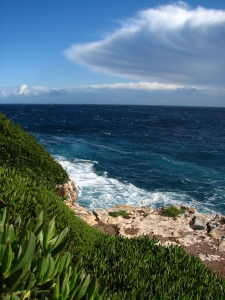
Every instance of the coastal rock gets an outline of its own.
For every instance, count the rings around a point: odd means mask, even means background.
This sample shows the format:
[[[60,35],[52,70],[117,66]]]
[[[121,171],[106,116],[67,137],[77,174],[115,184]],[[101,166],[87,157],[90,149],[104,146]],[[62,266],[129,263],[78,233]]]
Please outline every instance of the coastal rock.
[[[155,210],[148,207],[135,207],[127,205],[121,205],[105,209],[95,209],[92,213],[76,203],[72,204],[65,200],[65,204],[80,218],[90,225],[107,234],[118,235],[128,238],[147,236],[150,238],[156,237],[159,241],[156,245],[161,245],[167,247],[171,245],[182,247],[187,253],[191,253],[201,259],[206,266],[213,268],[223,276],[223,271],[221,271],[225,266],[225,225],[224,218],[217,215],[204,215],[189,207],[177,206],[177,208],[183,209],[183,213],[174,218],[161,215],[162,208]]]
[[[207,232],[210,233],[211,231],[219,226],[219,223],[214,221],[211,221],[207,223]]]
[[[70,180],[65,183],[57,186],[58,190],[58,195],[61,197],[66,198],[67,202],[71,203],[72,205],[76,202],[77,196],[76,188],[73,181]]]
[[[195,209],[191,207],[187,207],[186,209],[188,213],[190,213],[194,214],[195,213]],[[184,208],[186,207],[182,207],[180,208]]]
[[[219,240],[223,238],[224,235],[225,237],[225,225],[223,225],[225,224],[221,225],[213,229],[210,233],[213,238],[219,239]]]
[[[71,211],[73,211],[77,217],[78,217],[84,221],[91,226],[97,225],[98,223],[95,216],[90,212],[76,203],[75,203],[72,205],[69,201],[65,200],[64,201],[65,205],[67,205]]]
[[[221,251],[225,251],[225,236],[224,236],[219,244],[219,248]]]
[[[210,261],[214,261],[225,260],[224,258],[222,258],[218,255],[212,255],[204,254],[200,254],[198,255],[201,260],[204,261],[206,260]]]
[[[204,230],[206,226],[205,220],[204,220],[201,218],[194,216],[190,222],[191,229],[192,227],[195,230]]]

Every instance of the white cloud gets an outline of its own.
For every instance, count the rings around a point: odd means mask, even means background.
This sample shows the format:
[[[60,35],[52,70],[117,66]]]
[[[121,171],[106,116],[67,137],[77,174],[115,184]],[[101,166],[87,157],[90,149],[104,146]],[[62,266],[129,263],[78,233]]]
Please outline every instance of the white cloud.
[[[1,94],[4,98],[5,97],[7,96],[7,92],[3,90],[2,89]]]
[[[65,56],[70,60],[87,65],[97,70],[146,81],[182,85],[189,85],[213,87],[225,87],[225,60],[224,56],[225,42],[225,11],[221,10],[207,9],[200,7],[194,10],[189,8],[185,2],[178,2],[178,4],[174,4],[152,8],[139,12],[135,18],[123,21],[120,28],[100,41],[86,44],[76,44],[72,46],[64,52]]]
[[[146,82],[140,81],[142,82],[134,83],[133,82],[127,83],[118,83],[112,84],[92,85],[86,85],[78,87],[77,88],[99,89],[122,89],[141,90],[147,90],[151,91],[156,90],[175,90],[179,89],[184,88],[184,87],[180,85],[170,84],[163,84],[155,82],[149,83],[151,82]]]
[[[19,88],[18,91],[18,95],[27,95],[29,93],[28,86],[26,84],[22,84]]]
[[[225,107],[224,94],[224,89],[213,89],[215,90],[200,89],[194,86],[190,87],[186,86],[171,84],[165,84],[154,82],[146,82],[142,81],[138,82],[120,83],[96,85],[83,85],[63,88],[55,87],[51,88],[42,86],[37,86],[29,87],[25,85],[21,88],[16,87],[0,88],[0,103],[34,103],[38,104],[42,103],[83,104],[125,104],[158,105],[177,105],[210,106],[220,106]]]
[[[0,88],[0,96],[4,97],[11,96],[19,96],[23,95],[28,96],[39,96],[43,95],[54,96],[60,96],[70,94],[70,95],[80,91],[87,92],[97,90],[105,89],[112,90],[126,89],[133,90],[146,90],[150,91],[159,90],[175,90],[184,88],[184,86],[172,84],[163,84],[155,82],[149,83],[151,82],[142,82],[144,81],[135,83],[134,82],[126,83],[105,84],[95,85],[80,85],[72,87],[67,87],[63,88],[55,87],[51,88],[43,86],[33,86],[29,88],[26,84],[22,84],[19,88],[12,87],[6,88]]]
[[[196,86],[186,86],[174,84],[141,81],[139,82],[134,82],[124,83],[120,82],[111,84],[104,84],[82,85],[61,88],[57,87],[34,86],[30,87],[23,83],[19,88],[17,87],[0,88],[0,100],[13,99],[17,102],[20,101],[32,101],[28,99],[36,100],[41,99],[53,99],[50,101],[59,101],[60,99],[66,102],[69,99],[75,99],[77,95],[81,100],[85,98],[88,93],[94,102],[96,98],[96,93],[103,95],[110,95],[110,97],[117,95],[132,95],[139,98],[144,93],[146,97],[153,97],[157,94],[162,96],[163,99],[169,95],[176,94],[189,96],[200,95],[212,95],[224,97],[224,89],[213,89],[209,90],[200,88]]]

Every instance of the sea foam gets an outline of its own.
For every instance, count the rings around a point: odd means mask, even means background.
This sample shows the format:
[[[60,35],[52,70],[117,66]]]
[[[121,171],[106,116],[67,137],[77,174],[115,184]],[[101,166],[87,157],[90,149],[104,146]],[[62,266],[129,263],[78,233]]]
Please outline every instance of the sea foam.
[[[70,161],[62,157],[56,156],[56,159],[67,172],[76,185],[78,193],[78,198],[77,202],[84,207],[90,210],[98,208],[106,208],[118,205],[125,204],[133,206],[148,206],[156,209],[159,207],[169,205],[181,205],[194,207],[198,210],[200,207],[202,212],[202,204],[197,202],[195,199],[183,193],[157,190],[153,191],[148,191],[144,189],[141,189],[126,181],[122,182],[113,178],[109,178],[107,172],[105,171],[100,175],[96,174],[94,170],[94,165],[99,163],[95,161],[79,159],[74,159]],[[212,211],[206,208],[204,213],[212,213]]]

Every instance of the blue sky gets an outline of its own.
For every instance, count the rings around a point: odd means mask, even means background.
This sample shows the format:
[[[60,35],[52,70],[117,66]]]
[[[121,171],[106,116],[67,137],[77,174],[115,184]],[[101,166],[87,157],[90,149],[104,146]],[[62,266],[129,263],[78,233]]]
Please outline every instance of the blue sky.
[[[182,2],[183,1],[111,0],[100,1],[82,0],[51,1],[41,0],[1,0],[0,5],[0,103],[35,103],[126,104],[172,105],[225,106],[225,0],[209,1],[205,0]]]

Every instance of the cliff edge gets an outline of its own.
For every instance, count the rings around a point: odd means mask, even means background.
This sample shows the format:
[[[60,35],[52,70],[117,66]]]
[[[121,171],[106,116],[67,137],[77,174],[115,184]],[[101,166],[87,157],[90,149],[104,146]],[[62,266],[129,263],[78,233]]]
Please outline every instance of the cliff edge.
[[[108,234],[119,235],[128,238],[146,236],[150,238],[157,237],[160,245],[167,246],[172,245],[182,247],[186,252],[197,256],[207,266],[224,278],[225,278],[225,217],[214,214],[210,215],[205,215],[200,213],[193,208],[181,206],[176,207],[183,212],[175,217],[168,217],[163,215],[162,212],[166,207],[163,207],[156,210],[148,207],[136,207],[125,205],[121,205],[105,209],[96,209],[91,212],[80,206],[75,202],[73,203],[69,200],[64,200],[65,204],[80,218],[93,227]]]

